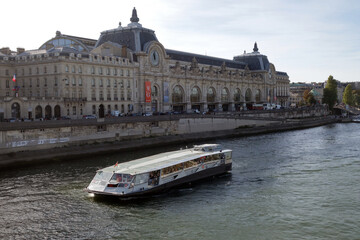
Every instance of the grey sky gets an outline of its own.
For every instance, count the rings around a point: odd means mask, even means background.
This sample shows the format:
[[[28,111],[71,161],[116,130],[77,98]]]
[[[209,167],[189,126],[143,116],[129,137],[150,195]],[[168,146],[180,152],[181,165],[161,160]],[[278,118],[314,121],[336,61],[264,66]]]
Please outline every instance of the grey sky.
[[[312,1],[304,0],[299,1],[291,0],[254,0],[250,1],[236,0],[209,1],[201,0],[173,0],[169,1],[153,0],[136,0],[74,1],[67,0],[55,1],[36,0],[32,1],[20,0],[2,1],[2,11],[0,47],[35,49],[54,36],[57,29],[65,34],[96,39],[100,36],[101,31],[117,27],[119,21],[124,25],[129,23],[133,6],[137,8],[138,16],[143,27],[154,29],[159,40],[166,48],[231,59],[236,55],[242,54],[245,50],[251,53],[255,40],[258,44],[259,51],[267,56],[279,71],[287,71],[291,81],[317,82],[325,81],[330,74],[340,81],[360,81],[360,33],[359,29],[360,21],[360,1],[350,0],[316,0]]]

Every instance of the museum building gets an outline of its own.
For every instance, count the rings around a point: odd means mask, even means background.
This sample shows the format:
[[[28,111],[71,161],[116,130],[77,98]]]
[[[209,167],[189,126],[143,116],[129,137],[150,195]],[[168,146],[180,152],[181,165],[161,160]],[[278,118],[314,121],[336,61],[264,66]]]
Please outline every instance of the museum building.
[[[12,51],[8,48],[0,48],[0,120],[6,118],[27,118],[32,119],[69,117],[75,119],[91,114],[101,118],[117,111],[124,113],[166,112],[172,111],[183,112],[192,112],[196,109],[200,111],[238,111],[249,108],[255,103],[273,103],[285,106],[289,105],[289,78],[287,73],[278,71],[265,55],[261,55],[255,42],[253,52],[236,56],[231,60],[167,49],[159,42],[153,30],[142,27],[134,7],[129,24],[102,32],[98,40],[66,35],[58,31],[55,37],[47,41],[35,50],[26,50],[22,48]]]

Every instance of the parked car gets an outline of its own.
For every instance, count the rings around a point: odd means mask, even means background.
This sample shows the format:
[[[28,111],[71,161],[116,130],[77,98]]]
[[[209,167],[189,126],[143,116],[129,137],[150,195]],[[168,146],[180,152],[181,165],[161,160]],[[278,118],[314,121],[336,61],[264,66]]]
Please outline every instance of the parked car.
[[[16,122],[18,120],[15,118],[10,118],[9,117],[8,122]]]
[[[85,115],[84,114],[83,119],[97,119],[97,117],[93,115]]]
[[[70,120],[72,119],[68,116],[61,116],[61,117],[57,119],[59,120]]]

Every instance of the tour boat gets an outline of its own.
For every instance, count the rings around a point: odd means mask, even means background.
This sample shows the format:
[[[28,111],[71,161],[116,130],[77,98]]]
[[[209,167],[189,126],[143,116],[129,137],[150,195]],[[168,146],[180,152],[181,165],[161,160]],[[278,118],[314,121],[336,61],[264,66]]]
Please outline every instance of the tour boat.
[[[197,145],[192,148],[183,149],[176,151],[163,153],[123,163],[116,163],[115,165],[98,170],[95,176],[87,188],[87,191],[96,195],[108,195],[117,196],[121,198],[132,197],[138,197],[161,192],[176,186],[206,178],[212,176],[222,174],[231,170],[232,166],[232,150],[228,149],[222,149],[221,145],[217,144],[204,144],[202,145]]]

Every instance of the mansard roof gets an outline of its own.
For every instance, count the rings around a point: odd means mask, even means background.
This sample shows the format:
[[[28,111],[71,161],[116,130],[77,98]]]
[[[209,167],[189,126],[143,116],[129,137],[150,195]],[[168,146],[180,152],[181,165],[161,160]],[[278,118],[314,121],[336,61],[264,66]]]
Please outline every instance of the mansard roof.
[[[135,52],[144,51],[144,46],[147,42],[154,41],[158,41],[153,30],[141,27],[143,26],[137,22],[139,21],[136,10],[134,7],[131,19],[131,23],[126,26],[128,27],[122,27],[120,22],[117,28],[101,32],[101,35],[96,43],[95,48],[106,42],[113,42],[125,46]]]
[[[55,37],[47,41],[43,44],[41,45],[39,49],[49,49],[55,47],[71,47],[76,49],[81,52],[87,52],[91,51],[94,47],[96,42],[96,40],[92,39],[68,35],[64,35],[59,31],[57,31]]]
[[[167,54],[173,60],[183,61],[192,63],[194,57],[199,64],[204,64],[216,66],[222,66],[223,63],[225,63],[226,67],[233,68],[241,69],[245,69],[246,63],[231,60],[227,59],[219,58],[191,53],[178,51],[175,50],[165,49]]]
[[[253,52],[251,53],[245,53],[241,55],[237,56],[234,57],[234,61],[236,61],[245,62],[248,66],[250,70],[262,70],[269,71],[270,65],[270,63],[266,55],[260,54],[256,41],[254,45]]]
[[[279,75],[284,76],[288,76],[288,74],[286,72],[276,71],[276,74]]]

